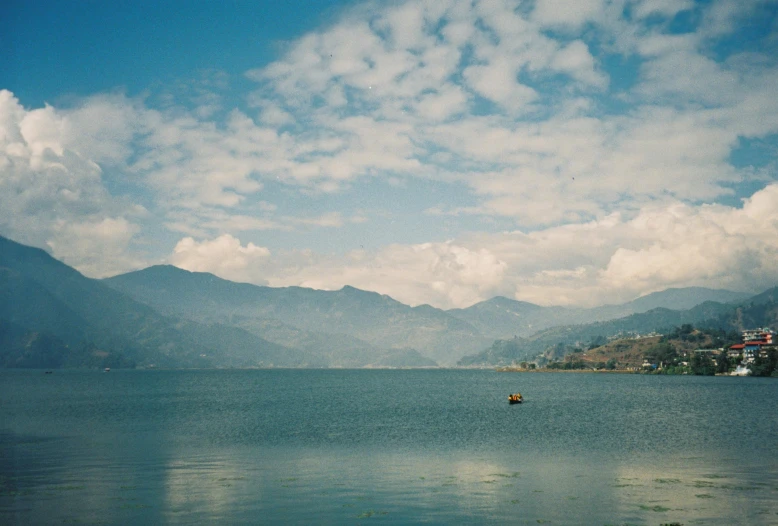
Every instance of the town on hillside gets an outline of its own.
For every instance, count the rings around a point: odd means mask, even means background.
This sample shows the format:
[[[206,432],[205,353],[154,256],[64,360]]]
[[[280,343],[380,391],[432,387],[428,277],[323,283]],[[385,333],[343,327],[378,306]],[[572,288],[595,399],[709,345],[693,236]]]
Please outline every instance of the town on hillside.
[[[755,376],[769,376],[778,377],[778,341],[775,330],[765,327],[742,330],[740,334],[715,330],[695,328],[687,323],[665,335],[653,334],[614,338],[606,342],[594,341],[587,346],[558,346],[549,349],[535,360],[522,362],[500,369],[506,371],[581,371],[664,374]]]

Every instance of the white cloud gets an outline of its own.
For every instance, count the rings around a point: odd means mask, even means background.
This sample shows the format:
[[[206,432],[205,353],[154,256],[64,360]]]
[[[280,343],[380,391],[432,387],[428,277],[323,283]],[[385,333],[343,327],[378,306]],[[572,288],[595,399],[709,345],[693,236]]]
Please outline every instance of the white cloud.
[[[225,108],[225,98],[206,87],[160,105],[118,94],[97,95],[65,108],[24,109],[9,91],[0,91],[0,226],[10,236],[51,249],[96,276],[137,263],[135,244],[158,225],[184,236],[170,260],[192,269],[213,271],[232,279],[336,288],[346,283],[384,292],[408,302],[459,306],[499,293],[539,302],[593,302],[625,299],[664,286],[699,284],[755,289],[775,278],[772,240],[755,248],[742,241],[752,235],[775,236],[770,207],[775,185],[756,193],[741,209],[707,205],[776,178],[774,164],[741,168],[732,165],[732,154],[744,138],[772,141],[778,130],[778,62],[767,52],[752,51],[730,54],[716,42],[740,26],[727,20],[737,5],[727,0],[692,6],[688,1],[537,0],[534,4],[507,1],[450,0],[365,4],[347,12],[333,24],[294,40],[275,62],[246,73],[256,86],[243,108]],[[440,193],[433,200],[414,195],[407,199],[465,226],[453,241],[392,245],[371,253],[324,256],[303,250],[279,252],[241,241],[271,230],[291,235],[317,228],[348,228],[371,213],[322,208],[293,215],[297,195],[339,194],[332,202],[344,203],[362,180],[382,179],[390,184],[414,178],[433,180]],[[638,74],[613,94],[607,56]],[[474,219],[497,219],[514,232],[467,234]],[[688,32],[670,34],[669,19],[686,9],[694,9]],[[732,248],[711,262],[699,240]],[[105,265],[89,254],[101,241],[106,248]],[[753,16],[764,3],[754,2],[735,17]],[[214,89],[226,87],[217,73]]]
[[[130,254],[132,238],[140,231],[135,221],[146,215],[143,207],[112,196],[103,185],[101,169],[95,161],[82,155],[76,148],[90,139],[79,134],[79,123],[85,121],[91,112],[84,116],[77,111],[61,113],[49,106],[35,110],[25,110],[8,90],[0,90],[0,228],[4,234],[22,242],[50,248],[55,256],[91,276],[102,276],[132,269],[140,265],[140,257]],[[111,148],[97,148],[97,156],[104,159],[112,156]]]
[[[105,219],[80,222],[67,222],[60,220],[53,225],[52,231],[46,243],[56,257],[76,268],[87,276],[99,278],[115,275],[142,266],[145,261],[128,251],[128,246],[133,238],[141,229],[124,218],[103,218]]]
[[[496,58],[487,65],[474,65],[467,68],[462,73],[469,86],[480,95],[499,104],[504,108],[513,111],[519,111],[527,105],[537,99],[538,95],[536,91],[530,87],[522,84],[517,79],[519,66],[510,63],[509,59],[501,58]]]
[[[634,3],[632,13],[634,18],[641,19],[654,15],[661,15],[667,17],[672,17],[680,12],[692,9],[695,3],[691,0],[640,0]]]
[[[198,242],[190,237],[183,238],[176,245],[168,261],[175,266],[194,272],[209,272],[224,278],[240,282],[251,281],[257,284],[264,284],[260,273],[262,264],[270,255],[270,251],[266,248],[249,243],[245,246],[241,245],[240,240],[228,234],[224,234],[214,239]]]
[[[577,40],[562,48],[553,58],[551,64],[551,68],[567,73],[573,78],[579,81],[596,87],[603,88],[607,86],[607,78],[603,74],[596,71],[595,62],[594,58],[589,51],[588,47],[582,40]]]
[[[740,208],[717,205],[692,206],[676,202],[649,207],[631,216],[613,214],[601,219],[542,229],[527,233],[518,231],[490,234],[468,234],[447,242],[405,245],[393,244],[374,252],[358,250],[341,256],[318,254],[306,249],[270,254],[268,250],[249,243],[245,246],[229,235],[198,243],[187,237],[179,243],[169,261],[186,269],[213,272],[225,278],[275,286],[301,286],[334,291],[346,284],[382,293],[412,305],[427,303],[444,308],[464,307],[499,294],[540,304],[594,305],[626,301],[650,292],[681,286],[701,286],[758,292],[778,283],[778,183],[754,194]]]
[[[412,305],[428,303],[438,306],[451,306],[471,304],[485,297],[490,297],[501,284],[506,265],[486,248],[469,249],[451,242],[410,245],[390,245],[373,254],[362,250],[354,251],[343,256],[327,256],[303,250],[281,254],[254,270],[254,275],[272,286],[299,286],[327,290],[336,290],[348,285],[385,294]]]
[[[584,24],[588,21],[598,18],[604,8],[604,4],[603,0],[537,0],[535,6],[533,17],[535,21],[544,26],[571,26],[576,28]]]

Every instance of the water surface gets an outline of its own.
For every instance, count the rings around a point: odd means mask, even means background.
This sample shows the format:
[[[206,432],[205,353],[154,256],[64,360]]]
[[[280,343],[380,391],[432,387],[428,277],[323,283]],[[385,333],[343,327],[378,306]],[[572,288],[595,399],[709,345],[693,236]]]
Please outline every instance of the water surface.
[[[472,370],[223,370],[215,371],[57,371],[49,376],[40,371],[0,371],[0,524],[77,524],[312,523],[347,524],[381,523],[608,524],[778,524],[778,381],[771,379],[575,374],[522,374]],[[525,404],[509,406],[506,394],[519,390],[525,395]]]

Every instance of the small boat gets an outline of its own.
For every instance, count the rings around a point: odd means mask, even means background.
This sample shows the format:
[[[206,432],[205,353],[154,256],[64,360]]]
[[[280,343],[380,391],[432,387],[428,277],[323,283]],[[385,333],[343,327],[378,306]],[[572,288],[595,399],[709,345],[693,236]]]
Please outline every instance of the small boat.
[[[104,370],[105,373],[110,372],[110,368],[108,367],[107,366]]]
[[[523,402],[523,398],[521,394],[519,393],[513,393],[515,394],[510,394],[508,397],[509,404],[516,404],[521,403]]]

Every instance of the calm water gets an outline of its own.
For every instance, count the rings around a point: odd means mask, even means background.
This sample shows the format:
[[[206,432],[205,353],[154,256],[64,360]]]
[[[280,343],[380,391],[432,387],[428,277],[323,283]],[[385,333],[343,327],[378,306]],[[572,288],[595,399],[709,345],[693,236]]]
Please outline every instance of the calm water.
[[[48,376],[39,371],[0,371],[0,524],[255,524],[259,523],[328,524],[410,523],[579,524],[778,524],[778,381],[770,379],[573,374],[526,374],[446,370],[276,370],[268,371],[58,371]],[[508,406],[507,393],[518,390],[526,396],[525,404]]]

